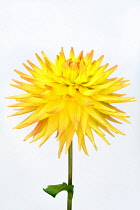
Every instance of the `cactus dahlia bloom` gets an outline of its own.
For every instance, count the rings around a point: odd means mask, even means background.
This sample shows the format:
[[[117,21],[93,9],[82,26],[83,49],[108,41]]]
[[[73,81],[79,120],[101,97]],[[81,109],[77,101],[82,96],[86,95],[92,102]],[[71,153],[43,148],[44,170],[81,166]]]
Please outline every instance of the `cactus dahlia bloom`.
[[[94,50],[84,56],[83,51],[76,57],[72,47],[68,58],[66,58],[62,47],[60,54],[56,56],[56,60],[55,63],[51,62],[44,52],[42,52],[42,59],[36,53],[36,56],[40,64],[40,68],[28,60],[29,66],[23,64],[30,74],[30,75],[21,72],[17,70],[15,70],[25,82],[18,81],[13,79],[17,84],[10,84],[14,87],[24,90],[26,93],[20,95],[8,97],[6,98],[14,99],[18,102],[8,107],[16,107],[17,112],[9,116],[22,115],[20,114],[31,113],[28,117],[16,126],[15,128],[20,129],[33,124],[36,123],[35,128],[26,136],[24,141],[33,136],[32,143],[42,138],[40,145],[43,145],[54,132],[57,131],[56,137],[59,142],[59,149],[58,154],[59,158],[65,143],[67,153],[75,132],[77,134],[79,149],[82,148],[88,156],[88,153],[85,142],[86,134],[96,150],[98,150],[94,140],[94,132],[98,134],[107,144],[110,144],[105,137],[106,136],[105,132],[114,137],[113,133],[125,135],[121,131],[114,127],[110,122],[117,123],[122,123],[119,121],[129,122],[126,118],[130,117],[123,112],[111,104],[134,101],[134,97],[124,97],[125,94],[119,94],[115,92],[129,85],[124,83],[129,82],[123,78],[110,78],[110,75],[116,70],[117,66],[107,69],[108,64],[102,65],[101,64],[103,56],[96,60],[92,60]]]

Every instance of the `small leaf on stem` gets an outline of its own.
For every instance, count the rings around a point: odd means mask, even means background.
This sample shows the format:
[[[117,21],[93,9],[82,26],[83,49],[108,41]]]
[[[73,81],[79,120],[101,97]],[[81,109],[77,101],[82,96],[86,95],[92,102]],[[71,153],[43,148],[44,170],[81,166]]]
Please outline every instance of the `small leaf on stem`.
[[[74,185],[67,185],[64,181],[62,184],[54,185],[50,185],[45,189],[44,187],[43,190],[50,195],[55,198],[55,197],[59,192],[63,191],[67,191],[69,194],[69,191],[72,195],[73,197],[73,191]]]

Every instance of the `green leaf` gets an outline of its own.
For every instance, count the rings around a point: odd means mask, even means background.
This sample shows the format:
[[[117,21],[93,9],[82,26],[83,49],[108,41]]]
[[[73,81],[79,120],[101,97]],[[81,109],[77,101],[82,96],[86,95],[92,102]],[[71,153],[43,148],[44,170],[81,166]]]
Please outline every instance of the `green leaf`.
[[[45,189],[43,188],[44,191],[50,195],[55,198],[55,197],[59,192],[64,191],[70,192],[72,195],[73,197],[73,190],[74,186],[72,185],[67,185],[67,184],[63,182],[62,184],[54,185],[50,185]]]

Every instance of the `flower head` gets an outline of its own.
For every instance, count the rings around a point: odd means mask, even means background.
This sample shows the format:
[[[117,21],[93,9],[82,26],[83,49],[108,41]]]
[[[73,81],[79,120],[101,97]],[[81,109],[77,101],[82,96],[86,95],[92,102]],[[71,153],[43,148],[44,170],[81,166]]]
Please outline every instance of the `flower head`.
[[[56,59],[55,63],[51,62],[44,52],[42,52],[42,59],[36,53],[36,56],[40,64],[40,67],[34,65],[31,61],[27,61],[29,65],[23,64],[30,74],[30,75],[21,72],[17,70],[15,70],[25,82],[18,81],[13,79],[17,84],[10,84],[14,87],[24,90],[26,93],[20,95],[8,97],[6,98],[15,99],[18,103],[8,106],[11,107],[17,107],[18,111],[10,116],[21,115],[21,114],[30,113],[28,117],[16,126],[15,128],[20,129],[30,125],[36,123],[35,128],[26,136],[24,141],[33,136],[32,143],[42,138],[40,146],[44,144],[53,133],[57,131],[56,137],[59,142],[59,148],[58,155],[59,157],[65,143],[66,145],[66,153],[69,148],[75,132],[78,138],[78,143],[79,149],[83,149],[86,154],[88,154],[85,142],[86,134],[96,150],[98,150],[94,140],[94,132],[98,134],[107,144],[110,144],[106,138],[105,132],[114,137],[113,133],[125,135],[122,132],[109,123],[111,122],[118,123],[122,123],[119,121],[130,122],[125,118],[130,118],[127,114],[111,104],[134,101],[134,97],[127,97],[122,94],[114,93],[117,91],[129,85],[123,77],[119,78],[110,78],[110,75],[116,70],[117,65],[107,69],[108,65],[109,64],[101,65],[104,56],[102,56],[98,59],[93,61],[92,59],[94,51],[93,50],[85,56],[83,54],[83,50],[76,58],[73,48],[71,48],[69,57],[66,58],[62,47],[60,54],[56,56]]]

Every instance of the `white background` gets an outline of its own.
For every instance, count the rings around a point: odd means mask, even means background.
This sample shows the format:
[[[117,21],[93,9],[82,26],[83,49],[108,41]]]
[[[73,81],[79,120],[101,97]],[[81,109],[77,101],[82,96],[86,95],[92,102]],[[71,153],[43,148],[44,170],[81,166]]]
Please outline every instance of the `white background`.
[[[90,156],[88,157],[82,152],[78,151],[76,138],[74,141],[74,169],[73,182],[75,186],[75,190],[73,202],[73,210],[140,210],[140,136],[139,132],[140,126],[139,122],[140,116],[139,100],[140,96],[139,90],[140,70],[140,0],[80,0],[36,0],[12,1],[0,0],[0,7],[0,88],[1,92],[0,115],[1,122],[0,135],[0,210],[65,210],[67,197],[66,192],[62,192],[54,199],[43,191],[42,188],[50,184],[58,184],[63,182],[67,182],[67,156],[63,152],[60,159],[57,158],[58,145],[53,136],[48,141],[42,148],[38,148],[39,143],[29,144],[29,141],[23,143],[22,139],[30,132],[31,128],[27,128],[22,130],[11,130],[14,126],[24,119],[24,116],[8,118],[6,116],[13,113],[12,109],[5,107],[15,101],[3,99],[4,96],[14,95],[19,94],[18,90],[9,85],[12,78],[19,78],[13,70],[13,68],[26,72],[21,64],[28,59],[37,64],[34,53],[40,54],[42,50],[54,61],[56,55],[63,46],[67,55],[71,46],[73,46],[77,54],[83,49],[85,53],[94,48],[95,52],[95,59],[103,54],[105,55],[104,62],[109,62],[111,66],[118,64],[119,66],[115,74],[120,77],[124,77],[131,81],[131,85],[120,92],[137,97],[137,102],[131,103],[126,103],[119,106],[131,116],[131,125],[123,124],[119,128],[128,135],[124,136],[108,137],[111,146],[106,145],[100,138],[96,137],[96,142],[99,148],[98,152],[95,151],[89,141],[86,141]]]

